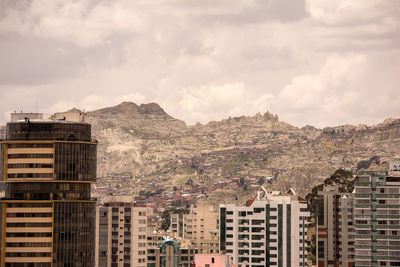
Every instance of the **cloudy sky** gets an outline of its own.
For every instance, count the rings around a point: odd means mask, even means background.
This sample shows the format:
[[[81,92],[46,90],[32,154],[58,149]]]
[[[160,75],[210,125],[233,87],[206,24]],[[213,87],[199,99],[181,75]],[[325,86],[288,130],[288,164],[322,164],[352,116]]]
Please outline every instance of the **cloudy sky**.
[[[38,104],[39,111],[48,114],[74,107],[90,110],[118,104],[123,101],[132,101],[138,104],[156,101],[169,114],[190,124],[222,119],[230,116],[251,115],[269,110],[279,115],[280,119],[298,126],[309,124],[320,127],[350,123],[376,124],[389,117],[400,117],[400,0],[157,0],[34,0],[30,1],[0,0],[0,124],[4,124],[13,110],[35,112]]]

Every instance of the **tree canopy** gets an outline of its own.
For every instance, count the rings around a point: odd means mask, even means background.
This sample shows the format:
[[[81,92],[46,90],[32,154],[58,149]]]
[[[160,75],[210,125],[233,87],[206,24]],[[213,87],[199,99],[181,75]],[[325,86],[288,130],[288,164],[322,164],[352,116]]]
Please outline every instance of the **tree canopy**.
[[[354,189],[354,179],[352,173],[352,172],[342,169],[337,169],[329,178],[325,179],[323,183],[316,186],[312,188],[311,193],[307,194],[306,198],[309,204],[309,208],[311,213],[314,214],[316,209],[317,198],[318,192],[323,190],[324,185],[331,185],[335,184],[338,185],[339,192],[343,192],[343,193],[347,192],[351,193]]]

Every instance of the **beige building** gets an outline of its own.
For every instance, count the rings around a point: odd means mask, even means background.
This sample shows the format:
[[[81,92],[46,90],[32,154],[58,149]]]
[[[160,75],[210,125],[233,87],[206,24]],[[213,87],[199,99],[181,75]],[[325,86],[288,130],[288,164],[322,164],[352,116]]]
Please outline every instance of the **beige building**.
[[[175,213],[171,214],[171,230],[174,236],[190,241],[191,243],[196,249],[196,254],[211,254],[220,252],[219,251],[218,216],[218,211],[210,205],[201,205],[199,206],[190,208],[189,212],[183,213]]]
[[[171,238],[165,235],[167,233],[148,233],[147,238],[147,267],[190,267],[194,262],[195,251],[194,246],[185,240],[178,238]]]
[[[35,120],[42,120],[43,118],[43,114],[41,113],[24,113],[21,111],[20,113],[14,112],[15,113],[11,113],[11,122],[16,122],[20,120],[26,120],[24,119]]]
[[[95,267],[147,267],[146,263],[147,215],[148,208],[144,207],[136,207],[131,196],[108,196],[104,198],[104,203],[100,204],[96,207],[96,231],[95,254]]]
[[[323,190],[318,192],[318,196],[316,217],[317,233],[316,237],[317,251],[317,263],[318,267],[336,266],[347,267],[354,266],[355,234],[355,229],[353,223],[353,216],[354,194],[350,193],[345,193],[339,192],[337,185],[326,185]]]
[[[52,115],[51,119],[56,120],[62,120],[80,122],[88,122],[88,117],[87,113],[78,109],[74,108],[70,110],[65,112],[56,113],[53,115]]]

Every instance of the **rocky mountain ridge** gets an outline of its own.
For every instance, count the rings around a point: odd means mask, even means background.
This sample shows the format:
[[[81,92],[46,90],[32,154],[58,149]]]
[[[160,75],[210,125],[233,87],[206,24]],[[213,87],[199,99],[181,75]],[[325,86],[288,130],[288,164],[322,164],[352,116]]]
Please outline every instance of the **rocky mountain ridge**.
[[[279,190],[286,190],[291,187],[304,196],[316,185],[328,177],[338,168],[352,169],[366,165],[359,162],[367,162],[373,157],[381,162],[386,162],[400,155],[400,119],[388,119],[377,125],[346,125],[321,129],[309,125],[299,128],[279,120],[278,116],[268,112],[251,116],[231,117],[218,121],[214,121],[204,124],[187,125],[184,121],[174,118],[168,114],[156,103],[136,105],[130,102],[124,102],[118,105],[88,112],[89,121],[92,125],[94,139],[98,139],[98,187],[107,187],[115,193],[126,188],[116,189],[115,185],[127,184],[131,193],[145,192],[149,195],[166,189],[171,197],[178,191],[185,193],[185,185],[190,184],[197,188],[219,188],[219,183],[231,186],[234,182],[245,190],[264,182],[266,186]],[[230,196],[235,196],[237,191],[232,191]],[[0,132],[4,131],[4,127],[0,127]]]
[[[397,156],[400,146],[400,120],[391,119],[374,126],[360,125],[356,126],[348,125],[320,129],[310,126],[299,128],[279,120],[277,115],[269,113],[230,118],[205,124],[186,125],[183,121],[173,118],[155,103],[137,105],[133,103],[124,102],[117,106],[89,112],[89,119],[93,126],[93,134],[99,141],[98,173],[100,177],[127,175],[133,177],[132,182],[138,189],[144,189],[146,182],[163,179],[170,184],[179,185],[190,178],[196,182],[209,183],[243,177],[278,177],[274,186],[282,190],[293,186],[299,193],[304,194],[315,185],[328,176],[337,168],[354,168],[359,161],[378,155],[382,161],[387,161]]]

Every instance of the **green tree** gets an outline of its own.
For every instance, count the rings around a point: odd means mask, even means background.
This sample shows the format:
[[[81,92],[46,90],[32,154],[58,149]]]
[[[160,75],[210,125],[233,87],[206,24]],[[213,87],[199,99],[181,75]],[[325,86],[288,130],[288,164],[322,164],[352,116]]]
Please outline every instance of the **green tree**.
[[[162,219],[161,229],[164,231],[167,231],[169,228],[171,224],[171,217],[169,212],[167,211],[169,210],[164,210],[164,211],[161,217]]]
[[[354,189],[354,181],[353,176],[351,172],[343,169],[337,169],[329,178],[325,179],[323,184],[320,184],[312,188],[311,192],[306,196],[306,200],[308,201],[309,205],[310,213],[315,214],[317,202],[317,198],[318,192],[323,190],[324,185],[330,185],[337,184],[339,188],[339,192],[352,192]]]
[[[324,182],[312,188],[311,192],[306,196],[311,214],[314,218],[317,207],[318,192],[323,190],[324,185],[331,185],[335,184],[339,186],[338,187],[339,192],[352,192],[354,189],[354,181],[353,176],[351,172],[343,169],[338,169],[328,178],[324,180]],[[308,256],[308,259],[315,263],[316,253],[316,243],[315,222],[310,225],[314,230],[314,233],[312,233],[311,242],[310,241],[311,252]]]
[[[239,187],[240,187],[244,186],[245,182],[245,178],[244,177],[240,177],[239,181],[239,185],[238,183]]]

